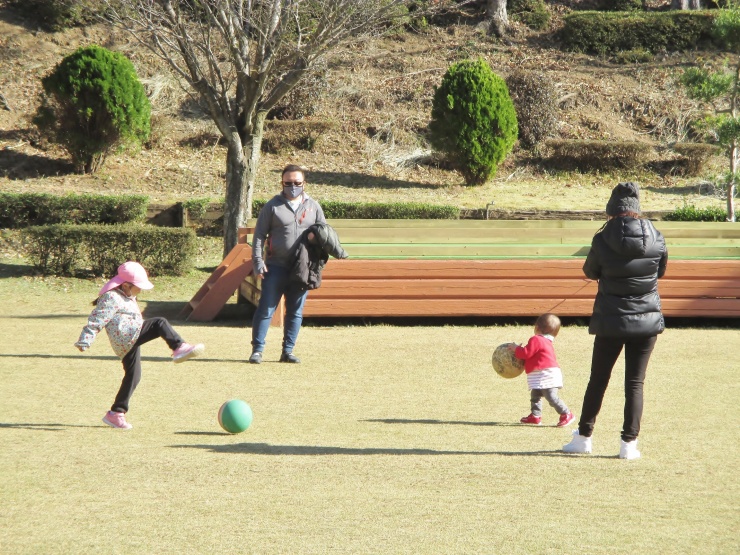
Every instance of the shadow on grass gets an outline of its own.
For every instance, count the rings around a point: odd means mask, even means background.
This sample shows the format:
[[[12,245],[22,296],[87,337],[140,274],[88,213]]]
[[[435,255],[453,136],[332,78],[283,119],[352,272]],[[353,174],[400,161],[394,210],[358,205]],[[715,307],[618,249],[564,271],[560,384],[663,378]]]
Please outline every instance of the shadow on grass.
[[[41,320],[52,319],[80,318],[87,318],[88,314],[78,313],[66,313],[64,314],[41,314],[31,315],[18,315],[0,316],[0,319],[19,319],[32,320],[37,319]]]
[[[165,317],[178,327],[203,325],[204,322],[189,322],[180,317],[181,311],[186,307],[187,303],[180,301],[145,301],[146,305],[141,314],[146,318],[151,318],[156,316]],[[209,322],[205,322],[208,326],[220,326],[231,327],[236,325],[240,327],[247,325],[251,326],[251,320],[253,309],[246,303],[242,304],[229,302],[220,310],[216,318]]]
[[[11,429],[37,430],[40,431],[62,431],[66,428],[106,428],[109,426],[101,425],[79,425],[55,423],[0,423],[0,429],[6,428]]]
[[[0,263],[0,278],[7,278],[33,276],[38,275],[37,270],[32,265],[22,264],[14,264]]]
[[[31,353],[25,354],[21,353],[15,354],[8,354],[0,353],[0,358],[31,358],[52,359],[99,360],[120,361],[120,359],[114,355],[89,355],[85,354],[73,355],[65,355],[38,353]],[[198,357],[197,360],[193,359],[187,360],[188,364],[195,362],[216,362],[220,363],[227,362],[246,362],[246,355],[245,358],[235,359],[211,358]],[[172,357],[152,356],[142,356],[142,361],[157,362],[172,362]]]
[[[5,177],[11,180],[21,180],[29,178],[50,177],[63,175],[67,175],[75,173],[73,164],[66,160],[51,158],[44,156],[5,150],[0,160],[0,173],[3,173]]]
[[[208,450],[215,453],[238,454],[273,455],[281,456],[286,455],[312,456],[335,455],[359,455],[363,456],[384,455],[416,455],[439,456],[491,455],[506,456],[531,456],[564,457],[573,458],[573,455],[557,451],[508,452],[504,451],[465,451],[425,449],[371,448],[353,448],[329,446],[273,445],[265,443],[241,443],[225,445],[173,445],[169,447],[180,449],[187,448]],[[593,458],[616,458],[613,456],[588,455]]]
[[[423,424],[446,425],[486,426],[508,427],[509,426],[522,427],[523,425],[519,423],[507,422],[485,422],[463,421],[451,421],[431,419],[366,419],[361,422],[369,422],[391,424]]]

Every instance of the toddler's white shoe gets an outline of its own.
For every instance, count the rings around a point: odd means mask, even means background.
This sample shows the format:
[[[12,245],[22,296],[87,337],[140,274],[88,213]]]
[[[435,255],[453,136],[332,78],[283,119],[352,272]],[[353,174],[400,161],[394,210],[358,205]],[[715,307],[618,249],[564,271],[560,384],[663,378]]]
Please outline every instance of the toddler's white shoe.
[[[640,452],[637,448],[637,439],[629,442],[624,442],[626,441],[620,439],[620,449],[619,458],[624,459],[631,460],[638,459],[642,456]]]
[[[592,452],[592,442],[591,437],[580,436],[578,429],[573,431],[573,438],[569,443],[563,446],[563,451],[567,453],[585,453],[587,454]]]

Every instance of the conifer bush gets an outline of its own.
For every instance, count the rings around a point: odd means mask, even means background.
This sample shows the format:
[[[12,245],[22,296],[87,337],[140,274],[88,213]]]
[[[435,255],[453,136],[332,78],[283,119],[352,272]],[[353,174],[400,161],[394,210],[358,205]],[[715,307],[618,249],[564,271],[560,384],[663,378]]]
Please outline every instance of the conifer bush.
[[[505,79],[510,95],[515,107],[518,123],[520,144],[526,148],[531,148],[554,134],[557,124],[557,95],[553,81],[546,75],[539,72],[524,70],[516,70]]]
[[[84,173],[93,173],[102,166],[108,154],[117,148],[129,145],[141,145],[149,137],[151,107],[143,87],[131,62],[121,54],[95,45],[81,48],[62,60],[51,73],[42,79],[44,93],[41,104],[33,121],[50,140],[63,146],[70,155],[77,170]]]
[[[435,149],[445,154],[451,163],[462,175],[468,185],[482,184],[496,173],[497,167],[511,151],[517,138],[518,128],[515,109],[504,80],[493,72],[483,59],[463,61],[452,65],[445,75],[441,84],[435,91],[429,128],[429,139]]]

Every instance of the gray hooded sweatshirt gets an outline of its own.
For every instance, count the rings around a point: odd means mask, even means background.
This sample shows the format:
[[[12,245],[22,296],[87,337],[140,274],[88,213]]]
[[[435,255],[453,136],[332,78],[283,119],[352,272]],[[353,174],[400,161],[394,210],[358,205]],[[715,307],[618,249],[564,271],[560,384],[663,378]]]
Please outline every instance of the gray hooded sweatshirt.
[[[252,257],[255,273],[263,273],[266,266],[274,265],[287,268],[292,267],[301,236],[306,229],[317,223],[327,223],[321,206],[304,192],[302,196],[302,201],[294,213],[287,200],[281,193],[275,196],[263,206],[260,211],[254,233],[252,249]]]

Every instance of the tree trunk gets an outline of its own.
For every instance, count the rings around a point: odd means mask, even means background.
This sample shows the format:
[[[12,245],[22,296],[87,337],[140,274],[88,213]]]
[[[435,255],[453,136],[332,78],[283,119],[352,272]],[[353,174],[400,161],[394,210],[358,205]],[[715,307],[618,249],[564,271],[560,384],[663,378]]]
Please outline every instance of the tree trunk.
[[[224,258],[238,242],[238,229],[246,224],[245,197],[248,168],[241,141],[237,138],[228,142],[226,165],[226,191],[224,207],[224,221],[223,225],[224,241]]]
[[[671,0],[671,9],[678,10],[702,10],[701,0]]]
[[[738,167],[738,159],[740,156],[740,149],[737,140],[733,140],[730,152],[730,177],[727,189],[727,221],[731,222],[735,222],[736,220],[734,209],[734,198],[736,186]]]
[[[256,116],[251,135],[247,136],[243,143],[236,133],[228,142],[226,181],[226,194],[224,210],[224,258],[238,242],[238,229],[245,226],[248,219],[252,217],[252,207],[254,187],[256,182],[257,172],[261,156],[261,148],[266,112],[259,112]]]
[[[489,33],[502,38],[506,36],[508,32],[509,23],[507,13],[507,4],[506,0],[487,0],[486,11],[486,18],[490,21]]]

